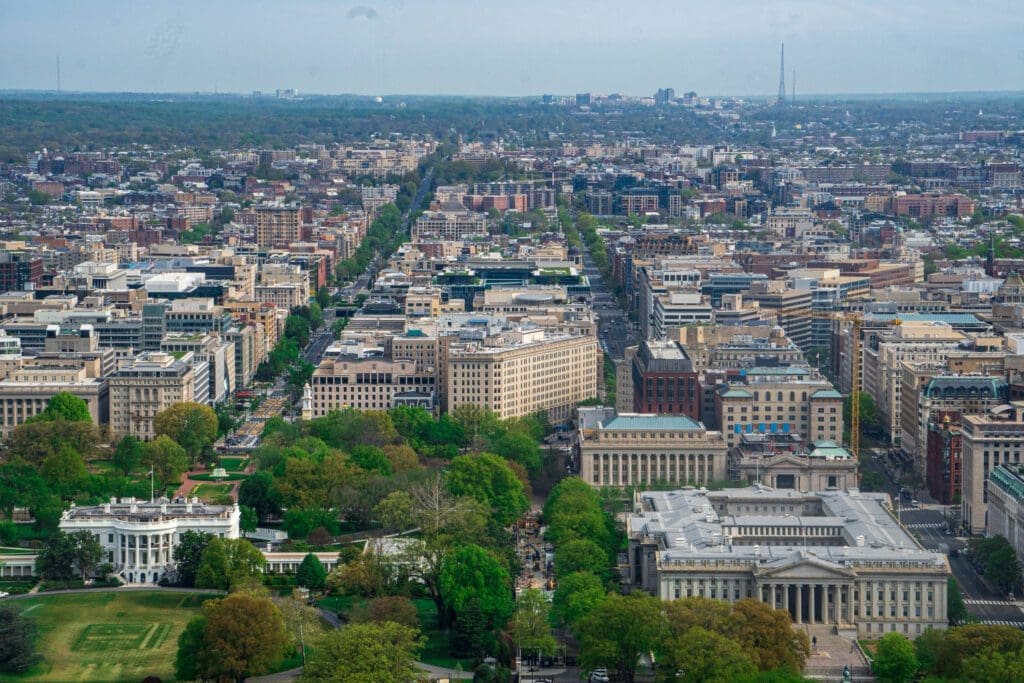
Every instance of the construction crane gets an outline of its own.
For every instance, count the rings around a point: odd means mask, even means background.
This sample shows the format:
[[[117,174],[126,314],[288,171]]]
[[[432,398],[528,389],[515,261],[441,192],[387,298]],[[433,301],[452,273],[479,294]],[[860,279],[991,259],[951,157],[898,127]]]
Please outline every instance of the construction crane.
[[[849,426],[850,434],[848,447],[854,458],[859,460],[860,424],[860,403],[859,396],[863,389],[862,382],[861,336],[864,321],[863,313],[858,311],[840,312],[812,311],[794,311],[778,314],[779,325],[783,319],[806,318],[820,320],[839,321],[848,325],[850,329],[850,345],[849,349],[851,374],[850,391],[850,417]],[[902,323],[897,317],[890,321],[878,321],[882,324],[890,324],[897,327]]]

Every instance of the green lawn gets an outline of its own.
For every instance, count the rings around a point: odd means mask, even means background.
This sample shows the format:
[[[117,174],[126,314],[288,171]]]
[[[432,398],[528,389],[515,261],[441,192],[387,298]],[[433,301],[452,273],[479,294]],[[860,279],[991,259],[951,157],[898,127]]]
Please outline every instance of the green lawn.
[[[229,472],[242,472],[248,464],[249,458],[245,457],[220,457],[219,466],[224,468]]]
[[[212,596],[175,592],[109,591],[103,592],[33,597],[11,602],[35,620],[41,630],[38,650],[46,660],[26,674],[11,676],[9,680],[44,681],[137,681],[151,675],[172,681],[178,637],[186,624],[197,612],[202,602]]]
[[[233,487],[233,484],[211,484],[203,483],[196,486],[189,495],[206,500],[215,504],[221,504],[217,502],[230,497],[230,493]]]

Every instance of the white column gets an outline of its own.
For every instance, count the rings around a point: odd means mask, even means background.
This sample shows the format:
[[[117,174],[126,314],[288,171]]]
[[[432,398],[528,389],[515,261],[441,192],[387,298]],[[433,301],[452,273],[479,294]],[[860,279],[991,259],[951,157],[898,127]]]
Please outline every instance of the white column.
[[[789,607],[790,599],[789,601],[790,593],[790,585],[788,584],[784,584],[783,591],[783,607],[791,616],[790,605]]]
[[[808,623],[812,624],[816,623],[815,609],[816,605],[815,584],[809,584],[809,616]]]
[[[796,584],[796,601],[795,605],[796,617],[795,622],[798,624],[803,623],[802,614],[802,602],[803,584]]]

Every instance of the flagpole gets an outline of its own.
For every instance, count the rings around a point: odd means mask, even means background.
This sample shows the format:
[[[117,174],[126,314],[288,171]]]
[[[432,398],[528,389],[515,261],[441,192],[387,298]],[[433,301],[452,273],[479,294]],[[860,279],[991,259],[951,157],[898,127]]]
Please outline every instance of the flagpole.
[[[150,475],[151,479],[151,498],[150,502],[153,503],[155,499],[154,494],[154,468],[151,467]]]

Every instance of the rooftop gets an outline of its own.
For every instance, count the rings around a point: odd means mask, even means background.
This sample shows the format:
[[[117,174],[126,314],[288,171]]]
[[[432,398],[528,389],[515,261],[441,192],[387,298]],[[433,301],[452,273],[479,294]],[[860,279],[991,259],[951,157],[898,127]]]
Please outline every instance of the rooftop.
[[[686,416],[651,415],[647,414],[619,414],[601,425],[603,430],[640,431],[672,431],[699,430],[704,429],[700,423]]]

